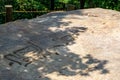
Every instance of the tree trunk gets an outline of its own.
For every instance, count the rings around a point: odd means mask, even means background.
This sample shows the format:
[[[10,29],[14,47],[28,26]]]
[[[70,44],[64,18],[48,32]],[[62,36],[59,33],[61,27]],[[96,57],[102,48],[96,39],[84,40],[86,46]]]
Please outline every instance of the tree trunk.
[[[84,9],[85,1],[86,0],[80,0],[80,9]]]
[[[54,0],[51,0],[50,4],[51,6],[50,5],[50,10],[54,10]]]

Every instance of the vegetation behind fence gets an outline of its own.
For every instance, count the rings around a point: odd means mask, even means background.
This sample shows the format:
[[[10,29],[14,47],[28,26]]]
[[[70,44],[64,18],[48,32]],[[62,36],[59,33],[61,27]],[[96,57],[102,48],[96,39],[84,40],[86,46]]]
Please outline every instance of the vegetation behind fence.
[[[67,5],[71,4],[72,5],[76,8],[73,9],[86,8],[91,8],[98,7],[110,9],[116,10],[120,11],[120,0],[0,0],[0,23],[4,23],[5,21],[5,5],[8,5],[9,4],[13,6],[13,20],[20,19],[29,18],[33,18],[37,16],[39,16],[48,12],[51,10],[66,10]]]

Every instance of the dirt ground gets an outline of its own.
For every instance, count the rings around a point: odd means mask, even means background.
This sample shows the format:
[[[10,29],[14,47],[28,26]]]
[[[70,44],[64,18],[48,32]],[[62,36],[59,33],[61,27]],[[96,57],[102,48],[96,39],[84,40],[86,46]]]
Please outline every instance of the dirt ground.
[[[0,80],[119,80],[120,78],[120,22],[120,12],[106,9],[96,8],[92,8],[90,9],[76,10],[64,12],[52,12],[38,17],[33,19],[28,20],[28,19],[19,20],[0,25]]]

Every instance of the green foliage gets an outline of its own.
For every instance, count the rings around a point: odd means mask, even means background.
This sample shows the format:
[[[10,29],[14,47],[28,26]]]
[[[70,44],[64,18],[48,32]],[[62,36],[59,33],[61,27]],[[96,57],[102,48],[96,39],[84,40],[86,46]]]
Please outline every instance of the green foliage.
[[[25,19],[30,19],[40,15],[42,15],[46,13],[48,12],[46,12],[34,13],[30,12],[32,13],[26,12],[22,13],[16,12],[18,13],[13,13],[13,20],[21,19],[25,18],[23,19],[27,18]]]
[[[120,0],[87,0],[86,2],[86,6],[84,6],[89,8],[90,7],[99,7],[103,8],[116,10],[120,11]]]
[[[50,0],[0,0],[0,11],[4,11],[4,5],[9,4],[13,5],[14,10],[35,10],[33,11],[42,10],[49,10],[50,8]],[[99,7],[111,9],[118,10],[120,10],[120,0],[85,0],[85,8],[94,7]],[[57,7],[61,6],[62,5],[57,3],[71,4],[75,5],[78,9],[80,5],[80,0],[55,0],[55,3]]]
[[[46,8],[44,5],[39,2],[38,2],[34,0],[17,0],[17,4],[19,5],[18,10],[35,10],[33,11],[41,10],[45,10]]]
[[[0,23],[3,23],[5,18],[5,14],[1,14],[1,12],[5,12],[5,8],[3,7],[8,4],[14,5],[13,6],[13,10],[16,11],[42,11],[40,10],[45,11],[50,9],[50,0],[0,0]],[[84,7],[87,8],[91,8],[98,7],[110,9],[116,10],[120,11],[120,0],[85,0],[85,4]],[[79,9],[80,7],[80,0],[54,0],[55,2],[55,10],[58,10],[65,9],[65,5],[68,4],[70,4],[75,5],[76,9]],[[18,19],[27,18],[32,18],[42,14],[44,13],[14,13],[14,20]]]
[[[57,0],[58,2],[69,3],[70,0]]]

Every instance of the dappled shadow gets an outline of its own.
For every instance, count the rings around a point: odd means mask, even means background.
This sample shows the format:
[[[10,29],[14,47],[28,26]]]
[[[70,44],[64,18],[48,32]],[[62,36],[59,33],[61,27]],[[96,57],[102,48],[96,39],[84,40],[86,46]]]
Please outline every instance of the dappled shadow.
[[[19,68],[18,67],[16,71],[14,68],[9,70],[10,72],[19,73],[15,75],[19,75],[18,78],[22,77],[23,75],[22,80],[40,80],[38,79],[45,80],[51,80],[50,78],[45,75],[55,72],[59,75],[69,76],[73,76],[78,74],[82,76],[90,76],[90,72],[99,71],[101,75],[110,72],[104,67],[107,62],[109,61],[104,60],[100,60],[96,58],[94,58],[91,54],[85,55],[83,58],[82,56],[70,51],[66,46],[75,44],[75,39],[77,39],[77,36],[80,36],[80,34],[88,30],[86,26],[82,26],[76,27],[78,26],[66,27],[73,23],[69,21],[67,22],[62,21],[67,15],[68,14],[60,13],[54,13],[52,14],[44,15],[40,17],[30,20],[17,21],[12,23],[9,23],[2,26],[7,26],[0,30],[0,32],[2,32],[0,41],[3,42],[0,47],[2,52],[0,54],[4,53],[4,60],[9,63],[8,64],[10,68],[11,68],[17,65]],[[55,27],[57,28],[53,31],[49,28],[53,28]],[[64,30],[60,30],[61,26],[64,27]],[[0,72],[2,71],[1,69]]]
[[[55,55],[55,53],[53,56],[53,54],[46,57],[47,58],[42,60],[44,61],[39,61],[41,62],[37,63],[39,71],[38,69],[38,71],[44,74],[49,74],[55,72],[59,73],[58,74],[58,75],[73,76],[79,74],[82,76],[90,76],[89,73],[95,71],[100,71],[100,73],[103,73],[105,70],[107,74],[109,72],[108,70],[104,68],[104,65],[108,62],[105,60],[101,60],[94,58],[90,55],[91,57],[89,58],[88,56],[87,58],[81,58],[80,55],[77,55],[73,53],[68,52],[70,53],[63,54],[63,53]],[[44,64],[46,64],[44,67],[39,65],[41,65],[41,63]],[[90,64],[87,62],[91,61],[91,63]],[[88,55],[84,56],[86,57]],[[86,62],[83,61],[86,60]]]

